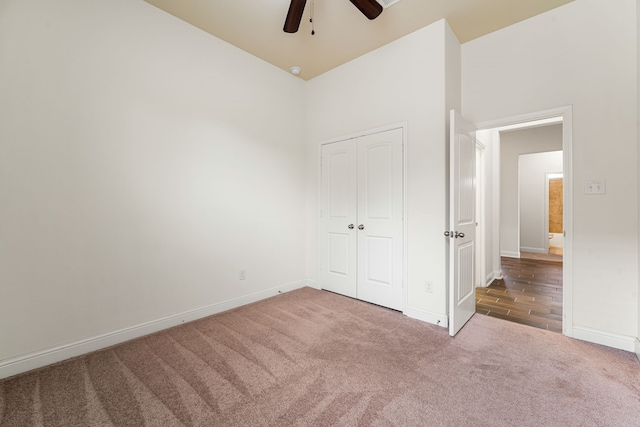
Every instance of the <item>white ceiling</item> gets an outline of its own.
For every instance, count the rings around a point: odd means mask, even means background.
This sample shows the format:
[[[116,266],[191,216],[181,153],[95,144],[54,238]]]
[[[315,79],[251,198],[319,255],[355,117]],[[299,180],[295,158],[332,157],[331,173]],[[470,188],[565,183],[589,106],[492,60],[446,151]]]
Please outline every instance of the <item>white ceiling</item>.
[[[570,2],[574,0],[401,0],[384,10],[376,20],[370,21],[348,0],[308,0],[300,29],[296,34],[289,34],[282,31],[290,0],[144,0],[173,15],[288,72],[293,65],[302,68],[301,78],[307,80],[441,19],[445,18],[462,44],[471,40]],[[309,15],[312,4],[314,9],[315,35],[311,35]]]

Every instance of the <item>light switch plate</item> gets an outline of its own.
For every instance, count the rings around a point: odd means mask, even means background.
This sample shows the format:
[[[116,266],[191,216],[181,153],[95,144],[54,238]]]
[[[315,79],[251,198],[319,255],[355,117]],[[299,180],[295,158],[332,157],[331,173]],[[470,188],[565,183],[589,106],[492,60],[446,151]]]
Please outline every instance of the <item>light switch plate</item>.
[[[585,182],[585,195],[600,195],[606,193],[606,180],[590,180]]]

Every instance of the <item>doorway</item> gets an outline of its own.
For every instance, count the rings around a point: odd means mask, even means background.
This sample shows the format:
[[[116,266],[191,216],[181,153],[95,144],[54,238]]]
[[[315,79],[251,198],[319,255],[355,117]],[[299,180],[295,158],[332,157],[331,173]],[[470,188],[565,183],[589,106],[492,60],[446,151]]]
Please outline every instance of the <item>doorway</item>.
[[[564,244],[563,223],[563,173],[561,172],[547,173],[545,181],[546,196],[545,198],[546,204],[545,208],[546,228],[548,235],[547,255],[562,257]]]
[[[546,138],[550,140],[540,144],[534,140],[532,144],[526,144],[520,147],[521,150],[532,150],[547,149],[555,145],[560,150],[520,154],[518,160],[518,202],[519,216],[518,229],[520,239],[519,246],[520,258],[562,262],[563,233],[562,166],[563,157],[561,135],[561,123],[548,128],[540,128],[525,132],[530,132],[538,138]],[[506,203],[504,197],[502,203]]]
[[[560,125],[561,142],[560,147],[562,153],[561,168],[563,175],[561,184],[562,190],[562,246],[563,258],[560,271],[555,274],[559,282],[555,287],[557,295],[561,295],[561,310],[554,310],[561,323],[562,333],[572,336],[572,313],[571,298],[573,287],[571,271],[572,257],[572,225],[571,221],[572,201],[571,159],[572,155],[572,111],[570,106],[477,124],[479,131],[477,137],[488,145],[484,161],[486,189],[484,212],[486,218],[487,238],[485,244],[478,250],[485,253],[487,277],[485,288],[493,283],[510,279],[508,270],[513,269],[512,261],[523,262],[520,231],[520,216],[518,211],[514,229],[505,229],[504,224],[505,220],[504,216],[510,214],[502,209],[501,203],[505,195],[501,187],[506,177],[501,164],[502,137],[506,133],[516,130],[546,126]],[[536,246],[539,253],[533,255],[542,256],[548,251],[548,232],[544,232],[546,240],[542,246]],[[508,242],[511,246],[505,246],[505,234],[511,232],[517,235],[515,241]],[[518,198],[517,210],[520,210],[520,191],[515,191]],[[480,294],[485,290],[479,287],[476,294]],[[544,182],[550,176],[543,175]],[[557,169],[548,172],[559,172]]]

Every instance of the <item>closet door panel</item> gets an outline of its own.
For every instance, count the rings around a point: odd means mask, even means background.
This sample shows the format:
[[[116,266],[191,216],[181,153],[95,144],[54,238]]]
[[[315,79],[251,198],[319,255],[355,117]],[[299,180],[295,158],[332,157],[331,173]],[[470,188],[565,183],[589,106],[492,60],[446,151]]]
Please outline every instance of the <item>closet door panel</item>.
[[[321,161],[321,186],[319,232],[319,284],[321,288],[352,297],[356,297],[357,251],[356,229],[355,224],[357,217],[357,191],[356,182],[357,152],[355,140],[347,140],[322,146]]]
[[[395,130],[369,135],[359,138],[358,143],[358,270],[357,298],[394,309],[402,310],[402,282],[403,248],[402,238],[403,224],[403,180],[402,129]]]

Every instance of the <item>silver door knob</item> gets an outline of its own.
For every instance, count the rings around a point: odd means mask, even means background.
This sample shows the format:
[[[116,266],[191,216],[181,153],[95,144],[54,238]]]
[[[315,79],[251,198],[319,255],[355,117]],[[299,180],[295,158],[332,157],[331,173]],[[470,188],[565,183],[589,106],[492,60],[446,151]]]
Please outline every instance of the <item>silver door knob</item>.
[[[364,225],[360,224],[358,227],[359,230],[363,230],[364,229]]]
[[[349,224],[348,227],[348,229],[354,229],[354,224]]]
[[[465,234],[461,232],[457,232],[456,230],[454,237],[456,238],[460,237],[458,238],[464,238],[465,236]]]

